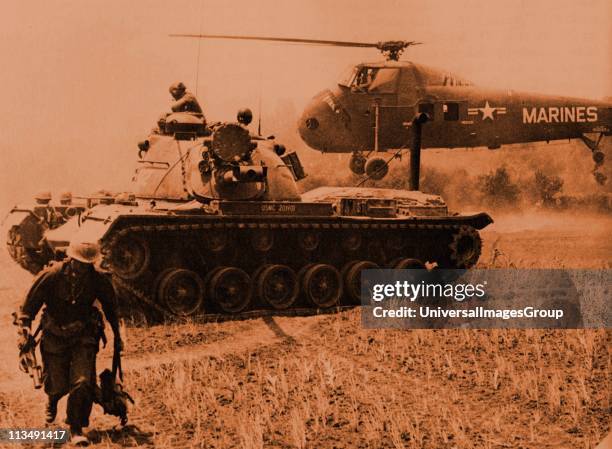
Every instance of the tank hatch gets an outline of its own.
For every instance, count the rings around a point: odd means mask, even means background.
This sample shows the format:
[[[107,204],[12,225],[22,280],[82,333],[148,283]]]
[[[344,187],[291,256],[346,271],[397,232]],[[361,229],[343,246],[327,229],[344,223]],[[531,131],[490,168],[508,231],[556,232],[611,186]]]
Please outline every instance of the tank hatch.
[[[183,112],[178,112],[176,113],[168,114],[163,122],[163,130],[160,130],[162,134],[174,136],[175,140],[192,140],[198,137],[210,134],[206,127],[202,114]]]

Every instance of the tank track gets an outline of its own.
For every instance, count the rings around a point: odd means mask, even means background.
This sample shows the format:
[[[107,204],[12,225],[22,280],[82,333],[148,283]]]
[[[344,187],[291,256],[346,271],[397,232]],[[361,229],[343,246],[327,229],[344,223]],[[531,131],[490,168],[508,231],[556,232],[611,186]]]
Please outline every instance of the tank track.
[[[209,323],[216,322],[237,321],[260,318],[278,316],[299,316],[304,317],[308,316],[332,314],[353,309],[357,305],[341,305],[323,309],[317,308],[296,308],[288,310],[261,309],[232,314],[216,313],[202,313],[189,318],[190,321],[195,321],[199,323]],[[154,299],[135,287],[117,277],[113,277],[113,283],[128,292],[143,305],[151,308],[157,311],[164,320],[173,322],[180,321],[182,317],[173,314],[157,304]]]
[[[214,321],[274,315],[306,315],[353,306],[359,302],[355,285],[362,269],[395,267],[399,260],[420,262],[435,261],[444,268],[468,268],[475,264],[480,254],[481,244],[479,234],[466,217],[439,217],[421,220],[348,220],[298,216],[264,217],[200,216],[135,217],[115,224],[103,241],[103,252],[116,286],[134,299],[148,317],[156,320],[174,318],[178,315],[197,316],[197,320]],[[299,298],[287,306],[273,307],[270,303],[249,301],[248,311],[239,307],[214,305],[214,314],[210,304],[198,304],[186,313],[174,313],[160,297],[165,285],[160,286],[168,271],[177,276],[189,274],[210,273],[203,279],[193,281],[209,300],[211,295],[209,285],[217,280],[213,274],[223,267],[237,268],[248,276],[249,299],[256,296],[255,291],[262,284],[255,281],[263,268],[279,264],[294,271],[300,286],[310,267],[323,264],[336,270],[340,277],[340,300],[304,304],[304,291],[300,289]],[[116,259],[126,242],[142,246],[144,252],[137,257],[134,266],[117,270]],[[310,252],[302,248],[308,244],[295,241],[310,233],[317,233],[317,248]],[[211,250],[209,236],[216,236],[221,249]],[[462,262],[458,251],[465,251],[467,239],[469,261]],[[282,252],[274,252],[278,237],[284,244]],[[359,241],[359,249],[350,248],[353,236]],[[400,235],[399,248],[393,248],[394,243]],[[333,246],[337,251],[327,248],[320,251],[322,246]],[[266,248],[266,241],[271,237],[270,248]],[[149,224],[137,222],[148,218]]]

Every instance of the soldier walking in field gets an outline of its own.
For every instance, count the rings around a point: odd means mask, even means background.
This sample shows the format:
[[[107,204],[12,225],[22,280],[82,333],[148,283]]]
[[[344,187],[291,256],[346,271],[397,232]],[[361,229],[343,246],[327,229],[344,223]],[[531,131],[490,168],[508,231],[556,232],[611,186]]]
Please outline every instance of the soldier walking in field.
[[[109,280],[96,271],[93,264],[99,256],[98,245],[83,243],[71,243],[67,251],[67,257],[64,261],[56,263],[41,272],[34,282],[19,311],[16,322],[20,327],[20,348],[30,335],[31,323],[44,305],[41,321],[42,330],[41,347],[45,393],[49,396],[46,411],[46,421],[51,424],[56,418],[58,401],[68,393],[66,422],[70,428],[73,443],[81,446],[90,444],[82,429],[88,426],[96,389],[96,358],[101,338],[105,344],[104,323],[101,313],[93,303],[98,300],[113,332],[116,353],[123,348],[116,309],[116,300],[114,290]]]

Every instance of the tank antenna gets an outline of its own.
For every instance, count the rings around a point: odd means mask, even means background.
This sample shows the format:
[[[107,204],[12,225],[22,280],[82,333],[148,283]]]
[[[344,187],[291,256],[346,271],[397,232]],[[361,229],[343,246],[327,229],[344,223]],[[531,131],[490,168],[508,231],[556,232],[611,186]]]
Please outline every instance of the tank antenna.
[[[261,108],[262,100],[262,94],[261,96],[262,88],[262,74],[260,69],[259,74],[259,82],[258,103],[258,136],[261,136],[261,122],[262,106]]]
[[[196,98],[198,94],[199,76],[200,59],[201,49],[201,38],[198,43],[197,52],[196,73],[195,92]],[[199,23],[199,31],[201,34],[203,21],[202,18],[203,4],[203,0],[200,0]]]
[[[258,102],[258,136],[261,136],[261,112],[262,114],[261,107],[261,90],[260,92]]]

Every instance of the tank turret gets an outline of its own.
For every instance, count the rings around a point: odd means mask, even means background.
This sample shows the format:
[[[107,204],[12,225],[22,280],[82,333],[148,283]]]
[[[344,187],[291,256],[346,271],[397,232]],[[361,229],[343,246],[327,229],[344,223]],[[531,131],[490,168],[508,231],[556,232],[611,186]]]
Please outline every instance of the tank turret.
[[[226,122],[213,124],[204,131],[191,129],[191,114],[172,114],[186,119],[184,123],[175,118],[174,133],[165,135],[151,135],[146,141],[139,143],[139,167],[134,178],[134,191],[138,197],[159,200],[197,200],[204,203],[219,199],[234,200],[300,200],[296,181],[305,175],[296,153],[286,153],[285,147],[273,140],[251,135],[246,127],[239,123]]]

